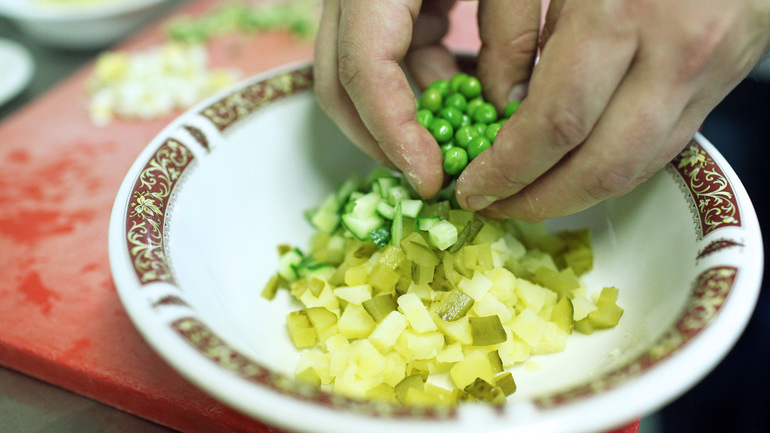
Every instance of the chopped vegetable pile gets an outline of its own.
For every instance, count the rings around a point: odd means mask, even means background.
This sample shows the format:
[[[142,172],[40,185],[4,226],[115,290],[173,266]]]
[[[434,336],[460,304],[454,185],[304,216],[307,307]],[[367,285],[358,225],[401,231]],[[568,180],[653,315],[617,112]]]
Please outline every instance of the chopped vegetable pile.
[[[432,200],[421,201],[400,175],[386,170],[375,170],[367,179],[350,178],[306,216],[317,230],[307,251],[281,245],[278,270],[261,293],[269,300],[284,288],[303,305],[287,317],[288,336],[301,353],[296,370],[296,379],[352,397],[384,401],[411,406],[453,406],[465,400],[502,404],[517,388],[510,368],[528,361],[531,356],[563,351],[573,330],[586,334],[616,326],[624,311],[616,303],[619,290],[607,286],[593,296],[578,278],[594,266],[588,229],[551,234],[543,225],[515,220],[492,220],[458,208],[450,186]]]
[[[478,78],[460,72],[449,80],[442,79],[434,82],[417,98],[417,120],[428,129],[439,144],[443,155],[443,167],[445,172],[453,177],[459,175],[468,163],[492,145],[503,122],[515,112],[521,102],[517,101],[508,103],[501,116],[495,107],[484,99],[482,86]]]

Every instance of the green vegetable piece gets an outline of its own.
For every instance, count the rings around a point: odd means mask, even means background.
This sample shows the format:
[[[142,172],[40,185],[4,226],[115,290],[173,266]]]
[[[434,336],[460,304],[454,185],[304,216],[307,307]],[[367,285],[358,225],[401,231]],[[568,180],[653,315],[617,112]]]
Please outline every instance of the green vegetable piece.
[[[420,98],[420,105],[422,109],[426,109],[433,113],[438,112],[442,108],[443,104],[443,99],[442,95],[440,91],[436,89],[429,89],[431,88],[425,90]]]
[[[479,156],[483,151],[490,147],[491,147],[491,142],[485,137],[481,136],[473,139],[469,144],[467,148],[467,151],[469,159],[472,160]]]
[[[430,110],[426,109],[419,109],[416,115],[417,121],[426,128],[429,128],[434,118],[434,114]]]
[[[447,322],[455,321],[466,315],[474,303],[473,299],[459,289],[452,289],[449,292],[436,310],[436,314],[443,320]]]
[[[469,75],[465,73],[458,73],[452,77],[449,81],[451,91],[456,93],[459,92],[460,85],[469,78]]]
[[[456,131],[454,137],[458,146],[465,148],[467,148],[471,141],[475,138],[479,136],[477,129],[469,125],[459,127]]]
[[[396,311],[398,307],[395,298],[390,294],[382,294],[369,299],[363,302],[362,305],[365,310],[377,323],[381,322],[385,317],[393,311]]]
[[[418,390],[424,390],[425,384],[422,374],[413,374],[402,379],[399,383],[395,385],[395,389],[397,400],[403,404],[407,403],[406,402],[406,397],[408,392],[410,388],[414,388]]]
[[[369,236],[374,243],[379,249],[389,244],[391,235],[390,230],[387,226],[383,225],[373,230],[369,233]]]
[[[482,87],[481,83],[478,78],[470,76],[466,78],[466,79],[459,83],[458,90],[460,93],[468,99],[477,98],[482,92]]]
[[[451,140],[447,142],[440,145],[439,147],[442,153],[442,155],[444,154],[450,149],[456,146],[456,142],[455,140]]]
[[[448,121],[452,127],[453,131],[461,127],[463,119],[463,113],[459,109],[451,107],[444,107],[438,111],[437,116]]]
[[[571,335],[574,325],[574,321],[573,316],[574,312],[574,308],[571,301],[567,296],[563,296],[554,307],[551,313],[551,322],[555,323],[560,329]]]
[[[458,147],[454,147],[447,150],[443,157],[443,167],[445,172],[453,176],[460,174],[467,165],[468,163],[468,155],[465,149]]]
[[[502,373],[504,369],[503,366],[502,360],[497,349],[492,351],[488,352],[487,356],[488,356],[493,373],[497,374],[498,373]]]
[[[490,103],[486,103],[481,104],[476,108],[471,116],[473,121],[477,123],[481,123],[487,125],[496,122],[498,117],[497,111],[494,106]]]
[[[447,250],[450,253],[454,254],[467,244],[473,242],[475,238],[481,230],[485,224],[480,220],[475,217],[472,221],[465,225],[459,234],[457,242]]]
[[[450,141],[454,136],[454,129],[449,121],[445,119],[441,118],[435,118],[431,124],[429,129],[434,138],[440,143],[444,143]]]
[[[486,103],[483,98],[479,97],[475,98],[469,98],[467,107],[466,112],[471,118],[472,119],[474,113],[477,108]]]
[[[512,116],[517,110],[521,102],[522,101],[512,101],[507,104],[504,108],[503,114],[505,118],[508,118]]]
[[[458,110],[463,113],[467,110],[468,102],[466,98],[462,94],[458,93],[454,93],[445,98],[444,102],[444,106],[448,108],[454,108]]]
[[[420,243],[410,241],[406,236],[401,242],[401,246],[409,260],[421,266],[435,266],[439,263],[439,259],[435,252],[429,247]],[[412,232],[416,234],[418,232]],[[418,234],[417,236],[421,238]]]
[[[479,377],[473,382],[465,387],[463,390],[467,393],[474,399],[489,403],[496,405],[501,405],[505,403],[506,398],[501,388],[492,385]]]
[[[428,85],[428,89],[433,89],[437,90],[441,94],[443,98],[447,97],[450,93],[450,84],[448,80],[444,79],[440,79],[435,81]]]
[[[498,316],[496,315],[490,315],[492,316],[472,317],[469,318],[469,323],[471,327],[472,341],[474,346],[483,346],[501,343],[506,341],[507,337],[506,333]]]
[[[299,310],[288,313],[287,320],[287,327],[290,338],[295,347],[299,349],[311,347],[315,345],[316,341],[316,331],[311,323],[305,310]]]
[[[497,122],[498,123],[493,123],[488,125],[485,131],[484,136],[491,142],[489,143],[494,143],[494,141],[501,127],[501,123]]]
[[[587,318],[594,329],[604,329],[611,328],[617,325],[624,312],[616,303],[619,291],[614,287],[603,287],[596,304],[598,308],[589,314]]]
[[[261,296],[265,299],[269,300],[273,300],[278,290],[282,284],[282,280],[280,276],[275,273],[268,281],[261,292]]]
[[[505,396],[509,396],[517,391],[517,386],[511,373],[510,372],[506,372],[497,375],[494,379],[495,381],[495,386],[500,388]]]

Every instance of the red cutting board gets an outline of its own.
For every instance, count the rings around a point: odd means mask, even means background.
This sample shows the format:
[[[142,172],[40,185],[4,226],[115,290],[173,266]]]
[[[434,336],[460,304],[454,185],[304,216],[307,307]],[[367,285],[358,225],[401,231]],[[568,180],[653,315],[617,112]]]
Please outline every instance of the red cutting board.
[[[48,93],[15,113],[0,125],[0,335],[0,364],[184,433],[270,432],[276,430],[228,408],[207,396],[176,373],[143,341],[124,311],[113,284],[108,263],[107,240],[108,222],[115,195],[127,170],[144,147],[176,114],[156,120],[117,120],[102,129],[90,124],[84,88],[93,68],[89,64]],[[312,42],[297,40],[282,32],[256,35],[233,35],[220,37],[208,45],[212,66],[238,68],[245,77],[289,63],[312,58]],[[454,15],[462,24],[448,37],[451,45],[462,50],[478,47],[470,4],[463,4]],[[160,22],[115,48],[128,51],[141,50],[164,41]],[[175,13],[200,14],[211,9],[217,1],[203,0],[191,2]],[[639,423],[633,423],[624,432],[636,432]]]

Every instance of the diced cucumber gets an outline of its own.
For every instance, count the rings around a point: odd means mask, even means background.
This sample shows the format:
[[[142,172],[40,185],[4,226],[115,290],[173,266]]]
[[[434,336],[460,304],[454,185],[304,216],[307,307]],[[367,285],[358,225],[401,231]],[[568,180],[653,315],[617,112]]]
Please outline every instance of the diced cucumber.
[[[408,199],[400,201],[402,208],[402,215],[406,217],[417,218],[423,208],[424,204],[422,200],[411,199]]]
[[[388,199],[388,195],[390,191],[390,189],[400,184],[400,182],[398,178],[391,176],[385,176],[377,178],[376,183],[379,189],[380,197],[383,199]]]
[[[377,205],[381,200],[378,194],[374,193],[369,193],[355,199],[353,207],[349,213],[357,218],[362,219],[371,216],[375,216]]]
[[[391,227],[391,243],[392,245],[400,247],[400,242],[404,234],[404,219],[402,213],[402,208],[400,203],[398,203],[395,208],[395,212],[393,220]]]
[[[421,231],[427,231],[433,226],[437,223],[441,221],[440,217],[435,216],[433,217],[418,217],[416,221],[417,229]]]
[[[296,269],[298,265],[302,262],[304,256],[300,250],[295,248],[283,254],[279,259],[278,268],[277,272],[281,277],[290,282],[297,280],[299,276]]]
[[[369,233],[383,224],[383,220],[380,216],[376,214],[364,217],[358,217],[352,213],[350,214],[346,214],[342,216],[342,222],[346,229],[358,239],[361,240],[369,240]]]
[[[395,217],[395,208],[385,201],[381,200],[378,204],[376,208],[377,213],[384,218],[391,220]]]
[[[318,209],[313,212],[310,221],[313,226],[320,231],[331,235],[338,228],[340,221],[339,209],[340,205],[335,194],[331,194],[326,197]]]
[[[335,194],[336,199],[339,206],[347,202],[353,193],[359,190],[363,184],[363,180],[359,177],[354,177],[348,179],[339,185]]]
[[[438,249],[443,251],[457,242],[458,238],[458,232],[455,225],[446,220],[440,220],[428,229],[429,242]]]
[[[388,190],[388,201],[391,205],[395,206],[402,201],[411,199],[410,193],[405,187],[401,185],[396,185],[398,186],[394,186]]]

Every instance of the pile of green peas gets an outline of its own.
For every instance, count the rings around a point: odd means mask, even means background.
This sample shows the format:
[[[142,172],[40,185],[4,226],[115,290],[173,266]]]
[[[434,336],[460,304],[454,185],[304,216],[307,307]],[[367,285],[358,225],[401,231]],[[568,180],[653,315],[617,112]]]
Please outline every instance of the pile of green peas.
[[[443,170],[451,176],[458,176],[468,163],[492,145],[501,126],[518,108],[520,101],[508,102],[501,116],[492,104],[484,100],[482,85],[478,78],[464,73],[458,73],[448,80],[442,79],[432,82],[417,99],[417,121],[429,130],[440,146],[443,156]]]

